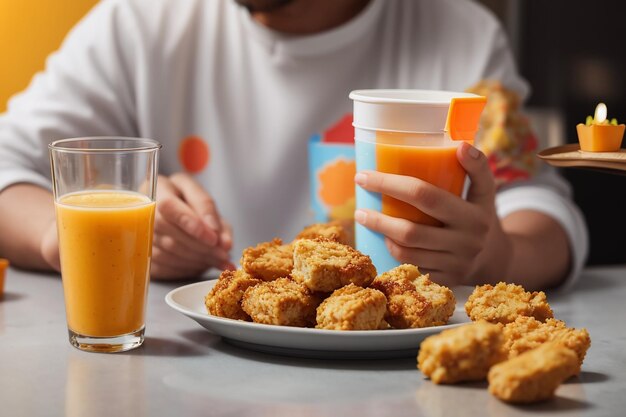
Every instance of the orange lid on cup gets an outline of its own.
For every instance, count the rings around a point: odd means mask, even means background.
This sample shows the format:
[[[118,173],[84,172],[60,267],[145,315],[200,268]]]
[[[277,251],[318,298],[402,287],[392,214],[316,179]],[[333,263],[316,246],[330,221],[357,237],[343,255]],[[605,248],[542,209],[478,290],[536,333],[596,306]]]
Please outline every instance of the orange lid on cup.
[[[476,125],[473,130],[476,131],[479,118],[486,99],[475,94],[460,92],[425,90],[413,90],[394,89],[390,90],[356,90],[351,92],[349,96],[354,102],[354,127],[360,129],[416,133],[440,133],[444,131],[446,126],[446,119],[450,117],[451,103],[456,103],[451,125],[454,129],[456,136],[466,137],[467,134],[456,134],[464,131],[475,119]],[[483,107],[478,108],[481,102]]]
[[[474,140],[475,135],[478,129],[481,115],[486,103],[486,97],[480,96],[474,97],[460,97],[452,98],[449,107],[445,129],[444,129],[449,135],[452,140],[459,140],[470,141]]]

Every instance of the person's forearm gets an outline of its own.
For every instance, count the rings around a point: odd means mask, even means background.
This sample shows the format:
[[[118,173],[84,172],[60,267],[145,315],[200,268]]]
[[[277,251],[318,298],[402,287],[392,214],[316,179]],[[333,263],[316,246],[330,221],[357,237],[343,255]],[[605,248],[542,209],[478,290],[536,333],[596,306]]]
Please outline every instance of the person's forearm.
[[[541,213],[528,211],[513,214],[503,221],[503,226],[513,242],[513,253],[508,274],[509,281],[515,279],[529,290],[544,289],[560,285],[570,272],[572,256],[568,238],[564,230],[557,221]]]
[[[7,258],[16,266],[29,269],[50,270],[52,266],[42,257],[41,244],[44,235],[55,222],[54,204],[52,195],[49,191],[37,186],[29,184],[16,184],[0,192],[0,255]]]
[[[528,290],[544,289],[558,285],[565,279],[570,269],[571,259],[570,247],[567,235],[561,226],[552,218],[539,212],[529,210],[516,212],[501,220],[502,230],[504,234],[504,239],[496,248],[492,248],[490,259],[485,262],[484,269],[485,273],[482,277],[484,283],[496,283],[500,281],[511,282],[522,285]],[[481,276],[476,276],[473,281],[480,280]]]

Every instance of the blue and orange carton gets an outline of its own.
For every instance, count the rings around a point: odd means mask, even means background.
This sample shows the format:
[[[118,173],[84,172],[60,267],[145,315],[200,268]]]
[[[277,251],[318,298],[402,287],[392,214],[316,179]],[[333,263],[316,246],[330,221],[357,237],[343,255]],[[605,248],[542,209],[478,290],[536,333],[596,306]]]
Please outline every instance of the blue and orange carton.
[[[352,226],[355,207],[355,187],[354,178],[356,171],[354,140],[354,129],[352,125],[352,114],[346,114],[339,122],[329,129],[322,133],[313,135],[310,139],[308,148],[310,177],[311,198],[315,221],[320,222],[339,221]]]

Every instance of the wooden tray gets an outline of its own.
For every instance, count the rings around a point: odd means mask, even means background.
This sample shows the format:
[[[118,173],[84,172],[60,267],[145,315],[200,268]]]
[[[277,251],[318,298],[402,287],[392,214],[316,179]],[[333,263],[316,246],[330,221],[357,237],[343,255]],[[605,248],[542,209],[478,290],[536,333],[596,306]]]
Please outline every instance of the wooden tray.
[[[537,156],[551,165],[563,168],[586,168],[613,174],[626,175],[626,149],[621,149],[617,152],[586,152],[580,150],[579,144],[570,144],[546,149],[538,153]]]

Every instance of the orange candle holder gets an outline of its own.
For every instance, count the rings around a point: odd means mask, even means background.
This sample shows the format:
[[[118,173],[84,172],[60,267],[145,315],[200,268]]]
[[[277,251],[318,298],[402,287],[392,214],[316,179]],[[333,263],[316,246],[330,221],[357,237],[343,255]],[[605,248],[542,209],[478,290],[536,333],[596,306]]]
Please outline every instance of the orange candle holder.
[[[598,124],[586,125],[581,123],[577,125],[577,132],[581,150],[588,152],[614,152],[620,149],[625,129],[625,124],[614,125],[606,124]]]
[[[0,259],[0,299],[2,296],[4,291],[5,271],[9,265],[9,264],[8,260],[1,258]]]

